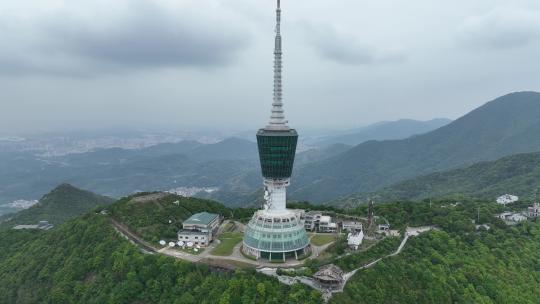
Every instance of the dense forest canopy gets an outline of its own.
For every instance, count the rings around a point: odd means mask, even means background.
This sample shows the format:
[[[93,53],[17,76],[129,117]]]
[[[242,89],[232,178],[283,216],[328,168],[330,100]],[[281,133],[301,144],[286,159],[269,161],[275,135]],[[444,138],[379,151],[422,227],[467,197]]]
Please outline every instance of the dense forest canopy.
[[[203,265],[189,263],[158,255],[144,254],[136,247],[118,235],[103,215],[86,215],[47,232],[9,231],[0,233],[0,303],[167,303],[247,303],[321,303],[320,294],[303,285],[288,286],[280,284],[276,280],[256,273],[252,270],[238,270],[233,273],[215,270]]]

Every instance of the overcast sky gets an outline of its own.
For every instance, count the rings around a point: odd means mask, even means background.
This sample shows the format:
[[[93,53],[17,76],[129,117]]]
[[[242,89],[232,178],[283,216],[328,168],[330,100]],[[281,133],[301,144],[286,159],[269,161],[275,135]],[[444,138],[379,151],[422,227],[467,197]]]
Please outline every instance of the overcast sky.
[[[253,128],[265,125],[269,116],[272,92],[273,39],[275,0],[2,0],[0,4],[0,129],[2,133],[39,132],[60,129],[86,129],[110,127],[152,127],[167,128],[196,127]],[[436,117],[456,118],[494,98],[513,91],[540,89],[540,1],[536,0],[412,0],[282,0],[284,49],[284,99],[287,118],[294,127],[354,127],[382,120],[409,118],[426,120]]]

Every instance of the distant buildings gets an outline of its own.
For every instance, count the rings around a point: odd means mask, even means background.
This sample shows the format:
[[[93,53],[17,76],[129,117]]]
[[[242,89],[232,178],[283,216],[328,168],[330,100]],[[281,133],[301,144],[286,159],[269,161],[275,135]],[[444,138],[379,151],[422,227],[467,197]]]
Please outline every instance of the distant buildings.
[[[343,231],[352,232],[358,232],[363,230],[363,225],[361,222],[351,221],[343,221],[342,223],[342,227]]]
[[[527,216],[531,218],[535,218],[540,217],[540,203],[533,203],[535,204],[531,207],[528,207],[527,214]]]
[[[525,221],[530,218],[532,219],[540,217],[540,203],[534,203],[532,207],[528,207],[526,211],[519,212],[515,212],[507,211],[496,215],[496,217],[504,221],[509,225],[514,225],[519,223]]]
[[[319,229],[318,227],[319,232],[328,233],[333,233],[337,232],[337,223],[333,222],[331,217],[329,216],[321,216],[319,222]]]
[[[202,212],[193,215],[189,218],[183,222],[183,229],[178,232],[178,241],[181,241],[185,243],[189,242],[202,247],[207,247],[214,238],[217,233],[219,227],[220,221],[220,215],[206,212]]]
[[[54,226],[47,221],[40,221],[38,224],[34,225],[18,225],[13,227],[13,229],[18,230],[31,229],[48,230],[54,227]]]
[[[314,232],[333,233],[337,232],[338,224],[334,222],[330,216],[323,215],[323,213],[319,211],[309,211],[304,214],[304,226],[307,231]]]
[[[516,202],[519,200],[519,197],[514,195],[506,194],[497,198],[496,201],[498,204],[505,205]]]
[[[322,216],[322,212],[316,211],[309,211],[304,214],[304,225],[306,230],[311,232],[316,231],[318,230],[320,219]]]
[[[509,225],[514,225],[520,222],[526,221],[527,219],[527,217],[521,213],[509,212],[504,212],[502,213],[497,215],[498,218],[504,221]]]

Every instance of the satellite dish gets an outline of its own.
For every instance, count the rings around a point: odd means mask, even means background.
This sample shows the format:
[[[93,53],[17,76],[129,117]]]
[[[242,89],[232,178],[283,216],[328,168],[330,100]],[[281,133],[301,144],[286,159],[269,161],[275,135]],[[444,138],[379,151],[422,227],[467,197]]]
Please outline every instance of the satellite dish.
[[[198,245],[196,245],[196,248],[198,249],[202,248]]]
[[[198,249],[194,249],[195,252],[198,252]]]
[[[194,244],[191,242],[187,242],[186,246],[187,245],[189,247],[193,247]]]
[[[167,243],[163,240],[160,240],[159,243],[161,246],[165,246],[166,244]]]
[[[176,244],[173,242],[169,242],[169,247],[175,247]]]
[[[183,245],[184,247],[184,242],[183,241],[179,241],[177,242],[178,246],[182,247]]]

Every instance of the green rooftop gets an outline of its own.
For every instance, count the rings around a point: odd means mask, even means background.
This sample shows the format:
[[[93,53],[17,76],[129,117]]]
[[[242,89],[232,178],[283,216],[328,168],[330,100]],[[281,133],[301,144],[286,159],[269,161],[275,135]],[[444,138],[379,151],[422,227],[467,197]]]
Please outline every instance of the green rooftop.
[[[212,213],[204,212],[200,212],[202,213],[198,213],[194,214],[183,222],[183,224],[194,225],[198,224],[199,225],[207,225],[211,223],[215,218],[219,216],[220,215]]]

